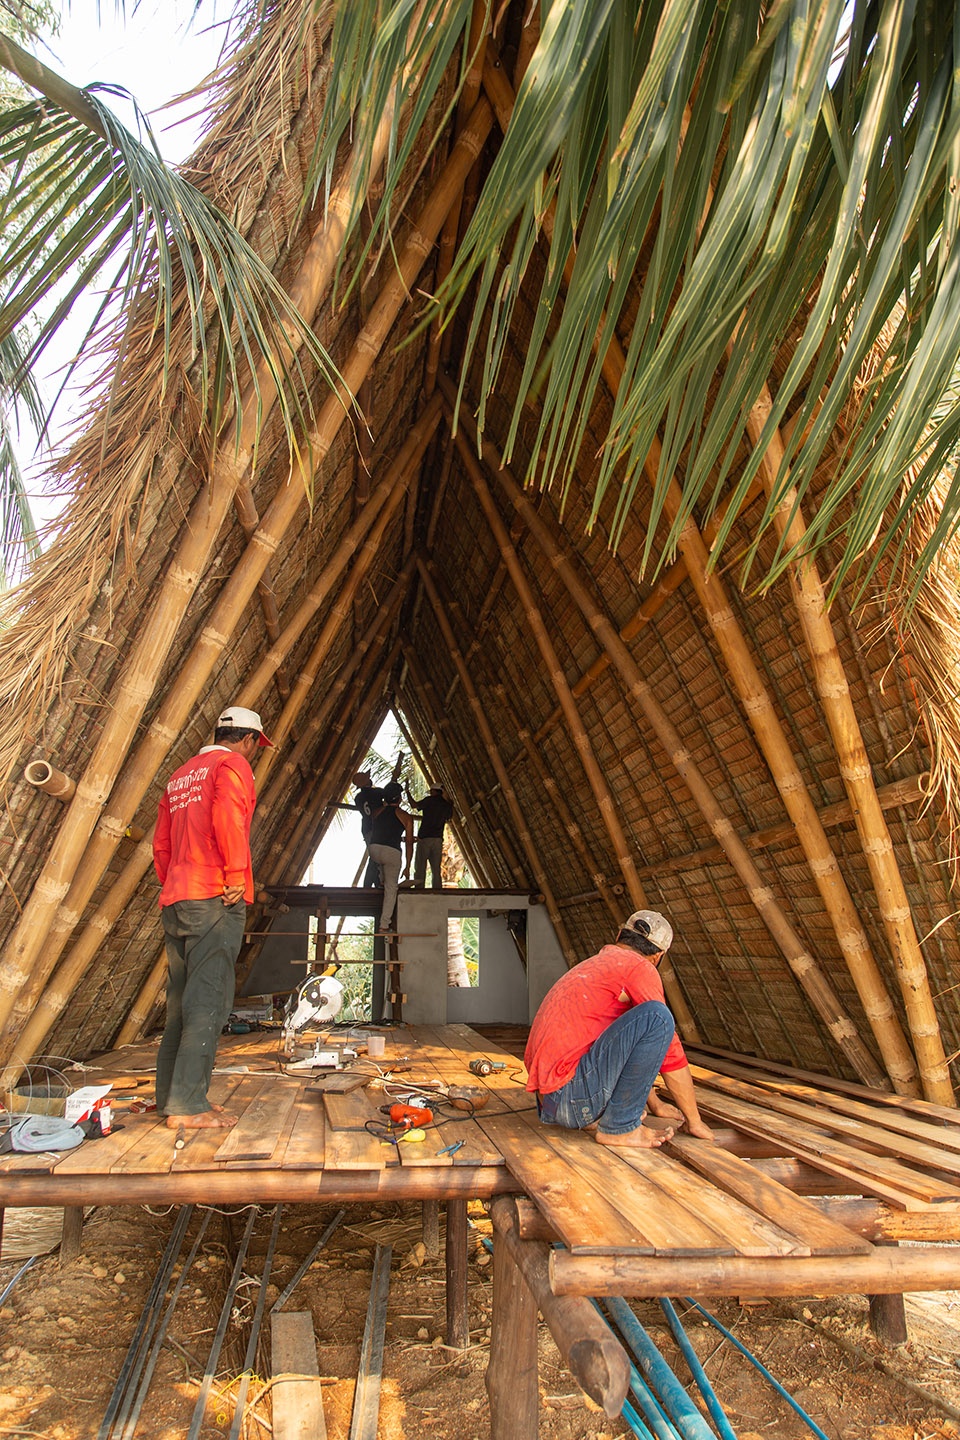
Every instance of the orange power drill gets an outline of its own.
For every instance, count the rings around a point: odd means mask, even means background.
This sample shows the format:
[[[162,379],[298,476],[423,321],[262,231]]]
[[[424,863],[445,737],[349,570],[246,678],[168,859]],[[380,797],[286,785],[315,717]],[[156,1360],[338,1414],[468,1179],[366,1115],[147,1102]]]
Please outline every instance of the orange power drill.
[[[427,1108],[421,1108],[401,1103],[395,1103],[387,1107],[382,1107],[384,1112],[388,1114],[390,1121],[404,1131],[412,1129],[422,1129],[432,1123],[433,1117],[432,1111]]]

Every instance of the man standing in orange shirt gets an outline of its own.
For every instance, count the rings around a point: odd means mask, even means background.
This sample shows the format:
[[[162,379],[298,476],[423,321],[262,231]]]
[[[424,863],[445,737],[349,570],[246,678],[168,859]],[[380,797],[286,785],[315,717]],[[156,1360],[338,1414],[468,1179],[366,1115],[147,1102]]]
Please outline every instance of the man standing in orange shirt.
[[[207,1099],[218,1038],[233,1006],[235,964],[243,939],[247,904],[254,898],[249,836],[256,801],[251,763],[260,746],[270,746],[256,711],[234,706],[221,713],[213,741],[173,773],[161,798],[153,844],[154,865],[161,884],[160,903],[168,966],[167,1019],[157,1059],[156,1102],[169,1128],[230,1127],[237,1120]]]

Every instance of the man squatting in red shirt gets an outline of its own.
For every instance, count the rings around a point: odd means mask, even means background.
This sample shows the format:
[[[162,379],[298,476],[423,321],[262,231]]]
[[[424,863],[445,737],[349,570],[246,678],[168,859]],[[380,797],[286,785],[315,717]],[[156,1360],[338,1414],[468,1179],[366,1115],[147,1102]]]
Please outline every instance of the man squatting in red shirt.
[[[541,1122],[594,1131],[597,1142],[606,1146],[655,1148],[673,1136],[674,1127],[657,1130],[641,1125],[646,1112],[685,1123],[688,1133],[712,1141],[713,1133],[700,1117],[689,1067],[656,969],[673,940],[671,924],[658,912],[637,911],[622,925],[615,943],[604,946],[598,954],[572,967],[549,990],[535,1016],[526,1048],[527,1090],[537,1093]],[[659,1072],[678,1108],[660,1102],[652,1088]]]
[[[254,897],[249,835],[256,800],[251,762],[260,746],[270,746],[258,713],[235,705],[218,716],[213,745],[207,746],[173,773],[161,798],[153,843],[154,865],[162,887],[159,898],[168,965],[167,1018],[157,1058],[156,1103],[169,1128],[230,1127],[237,1119],[209,1101],[208,1094],[218,1038],[234,1004],[235,963],[243,940],[247,905]]]

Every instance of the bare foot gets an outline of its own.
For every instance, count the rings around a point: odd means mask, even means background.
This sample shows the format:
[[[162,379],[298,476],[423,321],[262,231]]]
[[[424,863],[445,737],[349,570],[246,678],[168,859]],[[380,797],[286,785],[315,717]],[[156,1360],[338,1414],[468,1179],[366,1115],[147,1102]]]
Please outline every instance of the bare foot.
[[[170,1114],[166,1116],[166,1128],[175,1129],[229,1128],[237,1123],[237,1117],[227,1113],[220,1107],[215,1107],[210,1110],[196,1114],[179,1116]]]
[[[597,1143],[613,1148],[657,1148],[673,1137],[673,1128],[655,1130],[641,1126],[632,1131],[621,1134],[611,1134],[597,1130],[595,1137]]]

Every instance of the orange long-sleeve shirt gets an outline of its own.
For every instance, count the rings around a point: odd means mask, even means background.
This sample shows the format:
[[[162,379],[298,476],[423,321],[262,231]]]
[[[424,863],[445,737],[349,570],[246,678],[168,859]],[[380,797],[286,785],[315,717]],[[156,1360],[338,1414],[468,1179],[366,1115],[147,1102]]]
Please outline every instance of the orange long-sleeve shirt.
[[[244,898],[249,904],[254,897],[249,835],[256,799],[252,769],[243,755],[220,746],[207,746],[173,773],[161,798],[153,843],[154,868],[161,883],[160,906],[166,906],[182,900],[220,897],[225,887],[244,884]]]

